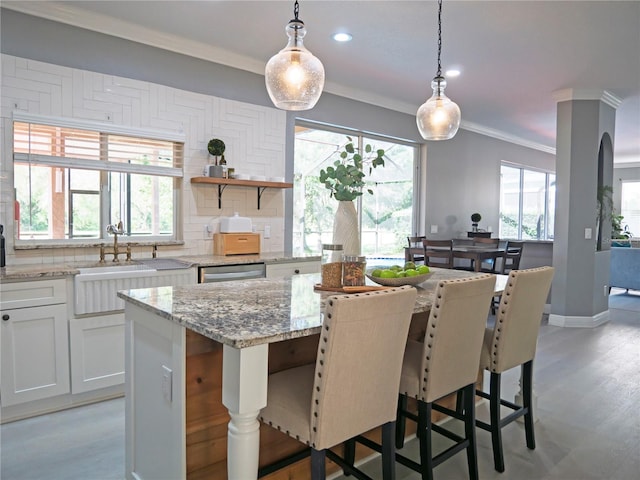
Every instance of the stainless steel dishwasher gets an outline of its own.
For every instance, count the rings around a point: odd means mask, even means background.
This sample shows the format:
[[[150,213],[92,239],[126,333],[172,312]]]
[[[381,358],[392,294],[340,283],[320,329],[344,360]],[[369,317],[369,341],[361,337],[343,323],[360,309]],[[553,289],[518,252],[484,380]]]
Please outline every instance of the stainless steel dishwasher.
[[[266,278],[266,269],[264,263],[250,263],[246,264],[230,264],[218,266],[198,267],[198,283],[207,283],[227,281],[242,280],[256,278]]]

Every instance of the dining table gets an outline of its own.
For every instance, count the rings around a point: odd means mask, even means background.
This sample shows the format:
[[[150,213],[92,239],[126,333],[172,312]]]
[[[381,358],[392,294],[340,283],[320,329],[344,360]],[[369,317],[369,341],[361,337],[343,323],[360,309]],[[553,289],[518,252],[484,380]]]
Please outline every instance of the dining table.
[[[488,245],[458,244],[453,244],[453,255],[454,259],[468,259],[472,260],[474,271],[480,272],[482,263],[488,260],[492,260],[492,268],[495,270],[496,260],[503,257],[505,252],[505,247]],[[424,249],[419,247],[405,247],[405,261],[409,261],[413,255],[417,254],[424,255]],[[446,251],[446,249],[437,247],[430,247],[431,250],[439,250]]]
[[[185,413],[189,419],[189,392],[206,387],[209,371],[197,376],[192,371],[186,379],[183,372],[191,372],[183,363],[193,357],[184,348],[189,345],[188,336],[191,331],[219,345],[221,356],[221,405],[228,413],[226,468],[227,478],[247,480],[257,478],[260,437],[258,414],[266,404],[269,355],[270,347],[288,339],[298,339],[319,334],[322,325],[324,306],[327,299],[336,292],[319,291],[314,287],[320,283],[320,274],[301,274],[281,279],[260,279],[189,286],[174,286],[136,289],[118,292],[118,296],[124,300],[127,341],[126,467],[128,479],[145,471],[151,476],[162,473],[173,478],[187,478],[187,458],[190,454]],[[474,276],[479,274],[448,269],[432,268],[430,276],[416,287],[418,294],[414,308],[414,318],[427,319],[438,283],[443,280]],[[496,275],[495,294],[500,295],[506,286],[508,276]],[[210,410],[219,399],[212,398],[206,402]],[[158,381],[161,385],[162,394],[156,394]],[[197,381],[190,387],[188,381],[193,376]],[[188,428],[192,430],[196,427],[191,421]],[[376,286],[368,278],[367,285]]]

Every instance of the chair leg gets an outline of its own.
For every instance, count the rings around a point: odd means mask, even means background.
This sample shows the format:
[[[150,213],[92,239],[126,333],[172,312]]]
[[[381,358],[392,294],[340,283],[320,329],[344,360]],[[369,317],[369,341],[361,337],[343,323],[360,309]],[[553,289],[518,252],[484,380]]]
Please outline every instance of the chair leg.
[[[404,413],[407,408],[407,396],[400,393],[398,401],[396,421],[395,432],[395,444],[397,449],[402,449],[404,445],[405,434],[406,428],[406,418]]]
[[[492,372],[490,376],[490,420],[494,462],[494,467],[496,471],[501,472],[505,471],[502,447],[500,420],[500,388],[501,374]]]
[[[395,446],[394,442],[395,422],[389,422],[382,425],[382,458],[383,480],[395,480]]]
[[[311,476],[312,480],[325,480],[326,476],[325,463],[326,454],[325,450],[317,450],[313,448],[311,450]]]
[[[527,408],[527,413],[525,413],[524,418],[526,438],[526,444],[529,449],[535,449],[535,439],[534,424],[532,402],[532,388],[533,360],[531,360],[522,364],[523,407]]]
[[[467,449],[467,457],[470,480],[478,480],[478,472],[477,451],[476,440],[475,417],[475,384],[471,384],[463,389],[464,408],[465,418],[465,437],[469,442]]]
[[[344,460],[349,466],[354,466],[356,445],[355,439],[348,439],[344,444]],[[344,471],[344,476],[349,476],[351,475],[348,471]]]
[[[465,404],[466,406],[465,400],[465,396],[466,394],[465,389],[461,389],[457,391],[456,396],[456,404],[455,411],[460,414],[464,414]]]
[[[433,480],[432,453],[431,430],[431,412],[432,408],[430,403],[419,401],[418,404],[418,429],[417,434],[419,438],[420,450],[420,462],[422,470],[422,480]]]

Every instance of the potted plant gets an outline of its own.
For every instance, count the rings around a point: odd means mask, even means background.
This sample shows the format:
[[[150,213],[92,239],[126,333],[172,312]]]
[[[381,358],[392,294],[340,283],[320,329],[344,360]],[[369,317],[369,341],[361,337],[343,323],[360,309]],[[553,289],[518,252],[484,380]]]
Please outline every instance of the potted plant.
[[[359,148],[354,146],[352,138],[347,136],[348,141],[343,147],[339,154],[339,159],[335,161],[333,165],[321,170],[319,179],[325,186],[330,191],[330,195],[337,200],[342,201],[352,201],[363,194],[362,190],[365,185],[365,168],[368,168],[369,175],[375,167],[384,166],[384,155],[385,153],[383,149],[375,149],[369,144],[365,145],[364,150],[364,156],[359,152]],[[368,194],[373,194],[372,189],[367,189]]]
[[[374,168],[385,165],[384,157],[385,153],[383,149],[376,149],[369,144],[365,145],[363,154],[353,143],[352,138],[347,136],[347,142],[339,153],[339,158],[330,166],[320,171],[319,180],[330,192],[330,196],[339,201],[334,222],[333,237],[333,243],[343,245],[344,255],[360,255],[360,242],[358,226],[358,220],[353,200],[362,195],[365,185],[365,169],[370,174]],[[368,194],[373,194],[372,189],[367,189]]]
[[[209,141],[207,148],[209,153],[214,157],[215,161],[214,165],[218,165],[218,157],[223,156],[226,147],[224,142],[220,139],[214,138]]]
[[[479,213],[474,213],[471,215],[472,227],[472,231],[476,232],[478,229],[478,225],[482,217],[481,216]]]

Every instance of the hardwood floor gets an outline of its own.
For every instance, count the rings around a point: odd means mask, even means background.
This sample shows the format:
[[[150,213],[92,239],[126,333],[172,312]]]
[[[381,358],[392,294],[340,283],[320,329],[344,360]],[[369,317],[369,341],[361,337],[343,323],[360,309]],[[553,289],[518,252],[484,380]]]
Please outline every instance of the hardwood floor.
[[[534,368],[534,386],[537,397],[536,426],[537,449],[531,451],[526,448],[522,424],[516,422],[503,429],[506,470],[502,475],[493,470],[490,438],[487,432],[477,430],[480,478],[508,480],[574,480],[595,479],[638,480],[640,467],[640,294],[614,290],[610,298],[610,322],[594,329],[552,327],[543,321]],[[108,480],[124,478],[124,399],[109,401],[2,425],[0,429],[0,478],[10,480]],[[435,480],[468,479],[465,455],[460,453],[434,470]],[[503,376],[503,394],[512,397],[518,389],[519,371],[513,370]],[[420,476],[398,465],[397,480],[416,480]],[[373,458],[364,468],[374,478],[380,478],[378,460]],[[479,405],[478,417],[487,416],[486,405]],[[418,453],[413,440],[403,449]],[[435,445],[435,449],[444,447],[443,443]]]

